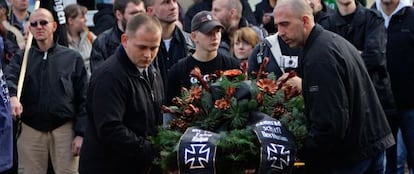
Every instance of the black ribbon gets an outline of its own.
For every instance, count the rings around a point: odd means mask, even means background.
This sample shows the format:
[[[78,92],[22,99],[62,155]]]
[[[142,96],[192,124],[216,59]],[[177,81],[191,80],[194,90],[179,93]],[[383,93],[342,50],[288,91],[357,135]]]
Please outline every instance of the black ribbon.
[[[189,173],[194,174],[212,174],[216,172],[215,166],[216,146],[215,147],[216,142],[219,137],[219,134],[195,128],[188,128],[182,136],[179,143],[178,156],[178,163],[179,169],[181,174],[185,174]]]
[[[252,126],[254,131],[258,138],[261,145],[261,159],[258,173],[288,173],[293,168],[295,153],[296,155],[296,148],[293,135],[283,126],[280,121],[273,118],[263,113],[257,112],[252,112],[252,118],[250,126]]]
[[[247,125],[252,127],[261,145],[261,155],[260,165],[258,169],[258,173],[289,173],[293,168],[296,152],[296,147],[293,135],[281,124],[281,122],[261,112],[251,112],[249,121]],[[209,174],[216,173],[215,163],[216,149],[215,145],[220,135],[209,131],[193,128],[193,127],[187,129],[180,139],[178,152],[178,164],[180,173],[185,174],[189,173],[196,174]]]

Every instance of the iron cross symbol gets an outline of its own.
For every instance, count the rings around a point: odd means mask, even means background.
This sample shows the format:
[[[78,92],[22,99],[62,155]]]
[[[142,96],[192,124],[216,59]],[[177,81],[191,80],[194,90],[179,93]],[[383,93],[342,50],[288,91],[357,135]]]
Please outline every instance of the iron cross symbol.
[[[194,169],[205,168],[204,164],[202,163],[208,163],[209,159],[208,158],[210,154],[210,147],[206,147],[208,146],[205,144],[191,144],[191,149],[189,149],[185,148],[185,157],[184,155],[185,164],[187,164],[191,162],[190,167],[190,169]]]
[[[290,150],[286,150],[284,146],[282,145],[270,143],[270,146],[267,146],[267,156],[269,161],[273,161],[271,167],[278,169],[283,170],[285,166],[288,166],[290,161]]]

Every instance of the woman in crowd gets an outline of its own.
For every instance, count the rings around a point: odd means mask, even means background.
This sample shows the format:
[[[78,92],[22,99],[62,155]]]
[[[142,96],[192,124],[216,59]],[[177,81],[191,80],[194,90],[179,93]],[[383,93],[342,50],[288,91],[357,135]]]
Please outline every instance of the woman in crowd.
[[[71,4],[66,6],[64,10],[66,18],[67,24],[66,24],[69,48],[79,51],[83,58],[88,75],[90,78],[90,66],[89,61],[92,48],[92,44],[96,37],[92,32],[90,32],[86,26],[86,18],[87,8],[83,6],[76,4]]]
[[[245,60],[249,57],[252,52],[254,47],[259,43],[259,38],[256,33],[252,28],[248,27],[244,27],[239,29],[233,34],[231,45],[231,52],[235,58],[239,59],[240,60]]]

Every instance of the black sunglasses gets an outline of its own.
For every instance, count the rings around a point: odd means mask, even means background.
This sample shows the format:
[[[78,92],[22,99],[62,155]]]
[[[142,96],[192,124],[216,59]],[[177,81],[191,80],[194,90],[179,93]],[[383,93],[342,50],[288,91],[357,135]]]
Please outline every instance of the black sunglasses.
[[[37,27],[38,25],[38,24],[42,26],[44,26],[48,24],[50,22],[46,20],[39,20],[41,21],[36,21],[30,22],[30,26],[33,27]]]

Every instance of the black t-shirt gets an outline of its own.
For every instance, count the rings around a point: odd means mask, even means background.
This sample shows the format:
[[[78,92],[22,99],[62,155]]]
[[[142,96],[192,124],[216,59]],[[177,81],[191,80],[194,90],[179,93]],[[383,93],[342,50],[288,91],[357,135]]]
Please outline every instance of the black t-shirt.
[[[185,58],[180,60],[180,61],[173,65],[168,74],[168,86],[166,99],[166,103],[169,104],[171,103],[171,99],[179,95],[182,87],[189,88],[191,87],[192,83],[198,83],[195,79],[190,78],[190,73],[196,66],[200,68],[202,74],[207,75],[213,73],[218,70],[224,70],[240,68],[240,63],[237,59],[230,57],[224,56],[219,53],[215,58],[210,61],[206,62],[201,62],[197,60],[191,55]]]

